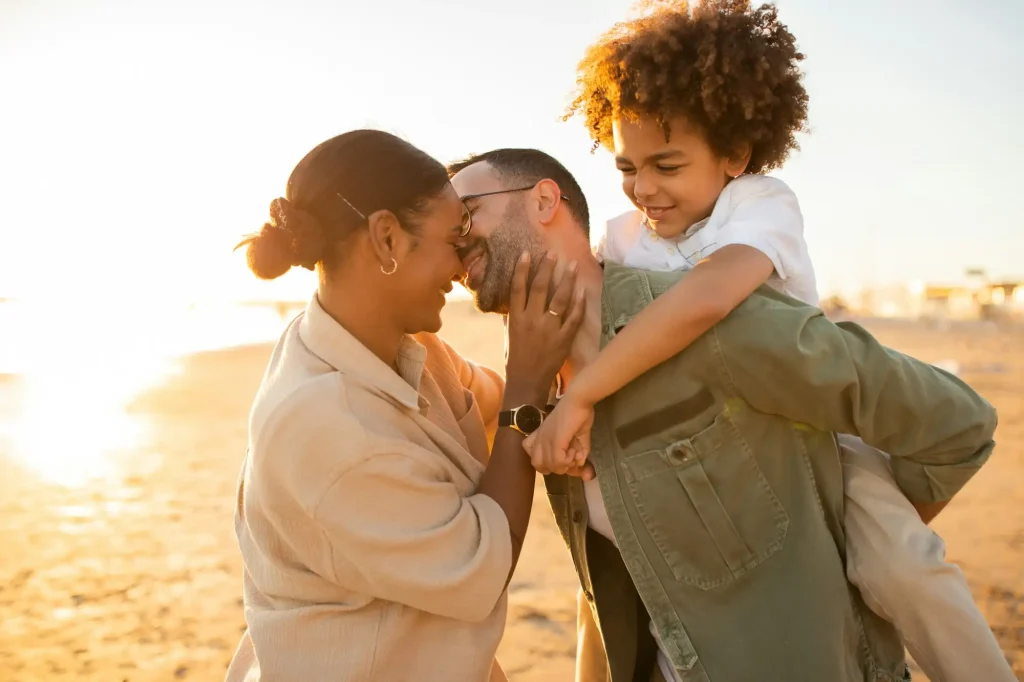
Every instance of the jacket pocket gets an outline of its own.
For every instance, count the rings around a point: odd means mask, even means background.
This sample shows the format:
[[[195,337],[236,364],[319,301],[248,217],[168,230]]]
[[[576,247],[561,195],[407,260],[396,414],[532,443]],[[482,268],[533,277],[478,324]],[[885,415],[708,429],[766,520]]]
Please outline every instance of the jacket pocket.
[[[625,457],[621,462],[630,494],[644,526],[661,553],[676,580],[706,590],[724,586],[781,550],[790,520],[728,412],[717,415],[712,424],[696,434],[670,443],[667,447]]]

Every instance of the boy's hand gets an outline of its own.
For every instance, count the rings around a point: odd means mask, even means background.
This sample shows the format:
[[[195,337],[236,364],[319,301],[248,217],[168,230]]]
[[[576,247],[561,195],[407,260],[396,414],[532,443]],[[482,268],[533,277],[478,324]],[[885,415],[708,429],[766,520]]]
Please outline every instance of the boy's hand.
[[[596,476],[596,472],[592,463],[587,461],[581,466],[572,465],[566,473],[568,475],[582,478],[585,481],[593,480]]]
[[[559,402],[552,413],[546,418],[539,429],[524,441],[524,447],[530,456],[534,468],[541,474],[548,473],[582,475],[584,466],[590,450],[590,434],[594,418],[594,406],[575,400],[570,390]]]

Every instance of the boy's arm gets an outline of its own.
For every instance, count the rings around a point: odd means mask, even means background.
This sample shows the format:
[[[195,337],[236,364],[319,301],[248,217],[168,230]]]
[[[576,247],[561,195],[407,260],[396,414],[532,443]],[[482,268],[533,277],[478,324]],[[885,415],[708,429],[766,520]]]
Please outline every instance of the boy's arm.
[[[590,407],[617,391],[650,369],[679,353],[723,319],[737,306],[768,280],[774,269],[773,261],[758,249],[747,245],[733,244],[722,248],[701,262],[686,276],[641,311],[571,383],[566,396]]]
[[[755,297],[713,331],[738,394],[747,403],[761,412],[779,415],[821,430],[858,435],[868,444],[890,454],[894,477],[907,498],[917,507],[923,518],[933,516],[980,468],[992,452],[997,416],[993,407],[959,378],[883,346],[859,325],[848,323],[833,324],[816,308],[765,297]]]
[[[796,196],[784,182],[768,176],[746,175],[731,182],[723,193],[732,207],[728,219],[714,238],[717,249],[668,291],[646,307],[611,341],[594,362],[573,379],[569,389],[570,397],[579,405],[592,406],[664,361],[682,351],[726,316],[776,272],[783,281],[812,269],[803,234],[803,220]]]

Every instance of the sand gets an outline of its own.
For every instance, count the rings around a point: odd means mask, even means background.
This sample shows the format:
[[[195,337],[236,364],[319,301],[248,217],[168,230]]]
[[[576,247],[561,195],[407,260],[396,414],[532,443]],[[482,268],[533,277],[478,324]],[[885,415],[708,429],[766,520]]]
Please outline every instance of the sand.
[[[246,445],[246,416],[270,349],[260,346],[197,354],[183,361],[178,375],[132,402],[130,416],[148,427],[143,438],[116,453],[116,477],[70,488],[47,483],[12,460],[9,442],[0,440],[3,475],[0,488],[0,682],[220,680],[244,626],[240,595],[240,564],[231,523],[236,476]],[[888,344],[932,362],[956,359],[964,376],[1000,409],[999,446],[991,462],[936,521],[935,527],[947,540],[950,557],[962,565],[978,601],[1020,679],[1024,680],[1024,459],[1023,334],[974,326],[940,331],[905,323],[874,323],[870,327]],[[498,656],[514,682],[560,682],[572,680],[575,643],[575,577],[567,554],[540,494],[519,569],[511,585],[509,625]],[[494,365],[501,365],[501,326],[498,318],[483,316],[461,303],[446,308],[444,337],[470,357]],[[17,408],[19,377],[0,376],[0,418]],[[54,414],[53,429],[61,429],[60,414]]]

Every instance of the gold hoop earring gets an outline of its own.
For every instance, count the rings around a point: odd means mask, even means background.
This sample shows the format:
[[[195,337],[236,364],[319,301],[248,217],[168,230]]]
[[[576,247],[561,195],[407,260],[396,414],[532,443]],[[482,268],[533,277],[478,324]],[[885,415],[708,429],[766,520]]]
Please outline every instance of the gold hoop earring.
[[[389,260],[391,260],[391,266],[390,270],[385,270],[383,264],[380,268],[382,273],[387,276],[393,275],[396,271],[398,267],[397,260],[393,257]]]

